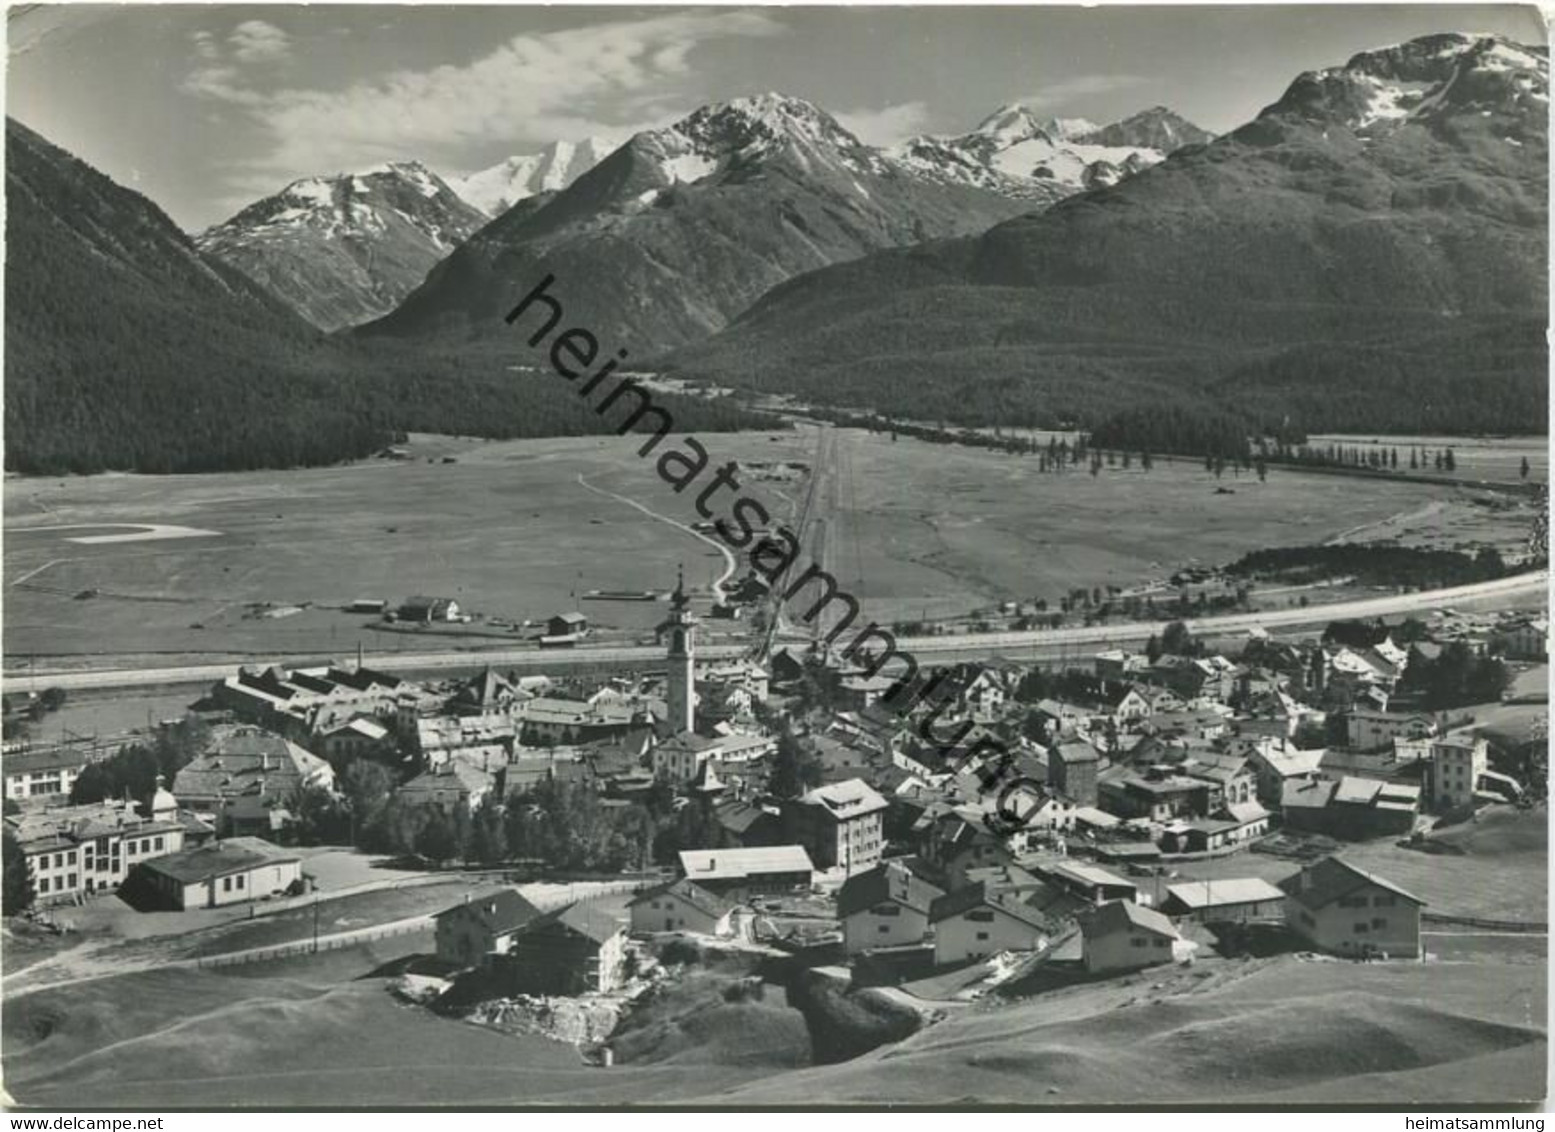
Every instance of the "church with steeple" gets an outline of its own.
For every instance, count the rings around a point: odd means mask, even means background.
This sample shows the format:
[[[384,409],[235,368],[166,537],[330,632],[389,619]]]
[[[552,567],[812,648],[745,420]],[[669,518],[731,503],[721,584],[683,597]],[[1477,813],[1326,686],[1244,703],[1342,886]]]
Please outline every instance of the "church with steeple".
[[[670,600],[670,615],[655,631],[666,644],[666,735],[652,752],[653,770],[680,785],[707,781],[710,772],[721,766],[741,765],[766,756],[776,749],[773,737],[736,731],[726,723],[710,723],[698,731],[698,697],[696,687],[696,633],[700,619],[692,611],[682,572]]]

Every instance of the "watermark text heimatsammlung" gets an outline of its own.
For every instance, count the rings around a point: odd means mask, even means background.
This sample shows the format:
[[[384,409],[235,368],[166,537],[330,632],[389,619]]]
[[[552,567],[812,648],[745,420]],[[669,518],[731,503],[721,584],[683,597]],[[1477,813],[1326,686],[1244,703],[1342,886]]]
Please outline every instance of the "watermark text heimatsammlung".
[[[723,461],[704,479],[713,461],[705,445],[693,435],[678,435],[666,446],[665,439],[677,431],[671,414],[640,384],[627,376],[616,376],[591,406],[602,419],[616,412],[616,433],[646,433],[637,455],[646,459],[658,452],[655,468],[660,478],[679,495],[700,484],[694,507],[730,549],[747,553],[750,566],[787,604],[809,589],[813,604],[799,616],[808,624],[830,606],[836,618],[824,639],[830,648],[860,619],[860,603],[823,567],[812,561],[795,575],[794,569],[802,551],[797,534],[782,524],[758,538],[773,518],[760,500],[741,494],[737,461]],[[1041,802],[1043,784],[1018,774],[1012,756],[1004,745],[986,735],[964,750],[960,746],[975,724],[968,720],[950,737],[933,734],[944,705],[932,699],[947,675],[941,669],[922,681],[918,660],[900,646],[893,633],[871,620],[840,651],[842,658],[860,666],[871,679],[890,665],[896,678],[881,703],[904,716],[916,703],[933,705],[916,724],[918,736],[937,747],[948,771],[972,768],[984,791],[994,797],[996,823],[1008,832],[1021,827]],[[602,350],[596,335],[582,327],[563,327],[565,313],[553,275],[548,274],[506,315],[506,322],[529,332],[528,344],[535,349],[548,345],[550,367],[585,400],[592,399],[630,353],[626,349]],[[720,493],[728,493],[722,513],[711,505]],[[605,360],[589,373],[604,354]]]

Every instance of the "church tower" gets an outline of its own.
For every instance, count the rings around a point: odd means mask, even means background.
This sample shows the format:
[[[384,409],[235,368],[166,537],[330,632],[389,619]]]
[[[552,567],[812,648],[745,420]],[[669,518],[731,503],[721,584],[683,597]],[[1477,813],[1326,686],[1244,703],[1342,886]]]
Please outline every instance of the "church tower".
[[[682,574],[677,579],[677,587],[671,599],[670,618],[659,626],[660,635],[668,632],[668,676],[667,702],[669,723],[674,734],[694,730],[695,688],[694,668],[695,660],[695,627],[698,619],[690,611]]]

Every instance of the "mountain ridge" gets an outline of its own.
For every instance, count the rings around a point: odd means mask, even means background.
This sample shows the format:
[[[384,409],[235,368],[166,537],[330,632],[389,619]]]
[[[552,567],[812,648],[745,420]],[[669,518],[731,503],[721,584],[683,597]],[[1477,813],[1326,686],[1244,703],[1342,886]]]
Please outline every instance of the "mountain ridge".
[[[717,336],[669,353],[660,361],[675,372],[836,403],[964,423],[1103,424],[1131,400],[1150,412],[1166,405],[1208,415],[1228,406],[1248,423],[1296,421],[1304,428],[1508,428],[1542,420],[1546,385],[1542,335],[1547,217],[1547,50],[1447,34],[1356,56],[1348,65],[1298,75],[1281,98],[1239,129],[1203,145],[1191,145],[1140,174],[968,237],[876,254],[793,279],[774,289]],[[1375,103],[1395,109],[1384,115],[1356,112]],[[1458,388],[1466,375],[1480,383],[1472,396]]]
[[[358,172],[299,179],[195,236],[196,246],[266,286],[319,328],[328,331],[366,321],[391,309],[423,279],[430,268],[486,222],[487,217],[457,195],[440,177],[418,161],[392,162]]]

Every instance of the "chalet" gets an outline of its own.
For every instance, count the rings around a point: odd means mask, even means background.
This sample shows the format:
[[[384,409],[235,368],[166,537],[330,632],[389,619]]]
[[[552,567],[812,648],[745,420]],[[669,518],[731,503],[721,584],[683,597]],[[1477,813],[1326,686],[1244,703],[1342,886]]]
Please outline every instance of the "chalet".
[[[1278,922],[1283,920],[1285,897],[1283,892],[1271,883],[1260,878],[1230,878],[1221,880],[1184,882],[1167,886],[1167,898],[1162,903],[1160,911],[1174,919],[1206,923]]]
[[[624,978],[627,931],[624,924],[600,905],[587,902],[577,902],[528,920],[512,933],[506,951],[488,956],[488,969],[507,995],[524,994],[574,996],[589,993],[607,993],[619,986]]]
[[[927,826],[922,843],[924,857],[953,888],[965,884],[968,870],[1014,862],[1014,853],[1005,839],[994,834],[987,825],[986,814],[976,807],[966,806],[947,811],[926,812]]]
[[[436,953],[440,960],[463,967],[473,967],[483,964],[487,955],[504,953],[510,948],[512,937],[523,925],[539,915],[540,911],[514,888],[504,888],[475,898],[467,897],[463,902],[436,914]]]
[[[842,923],[845,949],[850,956],[869,949],[919,943],[927,933],[931,905],[942,891],[916,875],[904,865],[894,861],[880,864],[869,870],[849,877],[837,894],[837,914]]]
[[[1199,753],[1182,768],[1182,773],[1189,777],[1212,783],[1215,788],[1208,801],[1212,808],[1225,805],[1244,804],[1255,800],[1257,782],[1256,773],[1245,758],[1240,756]]]
[[[1280,805],[1287,783],[1312,781],[1318,777],[1324,751],[1320,749],[1302,750],[1286,744],[1260,746],[1248,752],[1248,761],[1254,772],[1258,799],[1266,805]]]
[[[158,903],[175,910],[210,908],[252,901],[301,890],[302,882],[301,860],[258,838],[234,837],[141,861],[134,866],[130,880],[153,894]]]
[[[934,958],[937,966],[981,958],[1003,951],[1032,951],[1045,947],[1050,929],[1043,915],[1013,894],[990,894],[982,884],[972,884],[932,900],[928,920],[934,931]]]
[[[678,855],[682,874],[701,887],[729,899],[743,900],[754,894],[788,893],[808,889],[813,883],[813,866],[803,847],[796,845],[766,847],[684,850]]]
[[[1341,955],[1362,956],[1418,957],[1420,953],[1420,911],[1425,902],[1392,883],[1332,856],[1309,866],[1279,885],[1286,897],[1286,924],[1318,949]]]
[[[644,933],[680,931],[725,938],[733,933],[732,920],[737,906],[684,877],[642,892],[628,904],[633,932]]]
[[[861,779],[854,779],[814,788],[784,807],[785,824],[793,841],[805,847],[815,867],[822,870],[841,868],[850,873],[871,868],[882,856],[884,847],[883,816],[889,803]]]
[[[1086,970],[1094,974],[1123,972],[1172,962],[1187,955],[1194,946],[1184,941],[1169,919],[1160,913],[1127,900],[1111,900],[1081,918],[1081,930],[1084,942],[1084,961]]]

